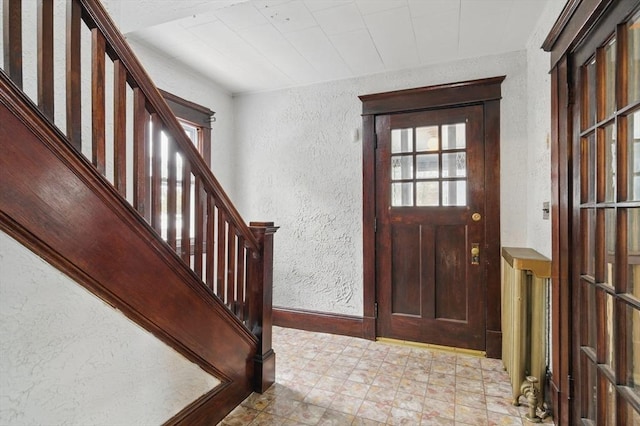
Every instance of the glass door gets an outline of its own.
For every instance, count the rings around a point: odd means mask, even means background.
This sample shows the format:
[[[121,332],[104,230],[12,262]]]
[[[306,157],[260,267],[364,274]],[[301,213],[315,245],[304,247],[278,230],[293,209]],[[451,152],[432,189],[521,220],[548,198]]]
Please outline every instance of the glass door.
[[[608,32],[597,31],[591,38],[599,37],[599,41],[587,41],[576,55],[575,118],[576,135],[574,163],[576,174],[574,197],[576,209],[574,218],[576,253],[580,256],[573,282],[574,302],[579,304],[572,317],[578,333],[574,371],[580,416],[583,424],[604,425],[640,424],[640,42],[640,12],[636,11],[627,21],[611,25]]]

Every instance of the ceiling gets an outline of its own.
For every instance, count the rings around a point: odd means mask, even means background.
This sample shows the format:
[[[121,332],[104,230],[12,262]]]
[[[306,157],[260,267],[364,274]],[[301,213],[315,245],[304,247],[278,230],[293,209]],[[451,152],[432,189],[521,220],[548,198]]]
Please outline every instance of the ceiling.
[[[277,89],[422,66],[429,64],[524,49],[528,38],[547,2],[565,0],[136,0],[102,0],[131,44],[149,47],[215,81],[233,94]]]

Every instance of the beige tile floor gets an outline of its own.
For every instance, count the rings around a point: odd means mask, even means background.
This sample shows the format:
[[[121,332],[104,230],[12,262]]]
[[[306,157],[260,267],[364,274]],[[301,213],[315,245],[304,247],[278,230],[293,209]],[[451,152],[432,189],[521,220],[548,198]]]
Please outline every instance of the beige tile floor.
[[[357,338],[274,327],[273,345],[277,355],[276,383],[262,395],[254,393],[221,422],[222,426],[297,425],[524,425],[532,424],[525,419],[527,406],[513,407],[510,402],[511,391],[508,378],[501,361],[448,352],[369,341]],[[553,423],[548,417],[544,423]]]

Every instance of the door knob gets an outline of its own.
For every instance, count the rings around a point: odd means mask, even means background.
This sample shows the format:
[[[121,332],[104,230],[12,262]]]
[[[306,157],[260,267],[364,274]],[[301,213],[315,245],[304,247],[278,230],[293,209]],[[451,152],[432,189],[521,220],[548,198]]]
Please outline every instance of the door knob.
[[[479,264],[480,254],[480,250],[479,245],[478,243],[474,243],[472,244],[471,253],[471,262],[474,266],[475,265]]]

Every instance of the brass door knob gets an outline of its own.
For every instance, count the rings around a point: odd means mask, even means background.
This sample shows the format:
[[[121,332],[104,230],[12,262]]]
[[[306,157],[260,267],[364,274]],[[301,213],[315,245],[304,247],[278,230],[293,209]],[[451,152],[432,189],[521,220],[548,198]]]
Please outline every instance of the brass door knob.
[[[477,212],[472,214],[472,220],[476,222],[481,220],[481,214]]]

